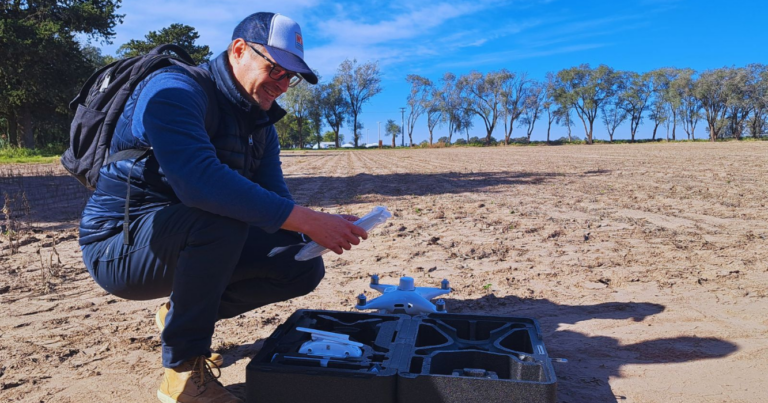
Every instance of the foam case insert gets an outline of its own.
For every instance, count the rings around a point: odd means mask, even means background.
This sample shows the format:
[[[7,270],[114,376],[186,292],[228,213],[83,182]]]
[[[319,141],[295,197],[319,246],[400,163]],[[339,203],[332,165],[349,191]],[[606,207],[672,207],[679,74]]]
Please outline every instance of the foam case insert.
[[[509,402],[552,403],[556,401],[556,377],[550,360],[545,349],[538,324],[534,319],[526,318],[439,313],[420,316],[312,310],[299,310],[275,330],[246,368],[247,401],[252,403],[317,401],[341,403],[362,401],[374,403],[477,402]],[[297,331],[297,326],[349,335],[350,340],[365,344],[360,358],[328,358],[307,356],[298,352],[302,344],[310,340],[311,334]]]

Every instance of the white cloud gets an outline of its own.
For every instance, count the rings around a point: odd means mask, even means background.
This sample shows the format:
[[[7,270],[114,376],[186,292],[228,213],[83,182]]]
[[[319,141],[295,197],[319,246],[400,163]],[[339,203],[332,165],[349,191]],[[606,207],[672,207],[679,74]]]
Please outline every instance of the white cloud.
[[[475,56],[470,60],[456,60],[438,64],[435,67],[439,69],[458,68],[473,67],[497,63],[509,62],[510,61],[528,59],[582,51],[600,48],[609,45],[604,43],[587,43],[547,49],[516,49],[503,52],[499,52],[487,53]]]
[[[270,11],[287,15],[301,23],[306,12],[319,4],[319,0],[282,0],[279,5],[270,6],[270,10],[261,10],[262,5],[250,1],[238,0],[221,0],[213,2],[201,0],[181,0],[137,1],[124,1],[118,13],[125,14],[124,23],[116,28],[117,35],[113,40],[113,45],[104,47],[105,53],[113,53],[118,46],[132,39],[142,39],[150,31],[156,31],[175,23],[181,23],[194,27],[200,35],[199,43],[209,45],[214,52],[223,51],[230,40],[232,31],[238,22],[251,13],[262,11]]]
[[[476,3],[457,4],[453,3],[444,3],[411,10],[409,14],[397,14],[394,19],[380,21],[375,23],[365,23],[357,19],[353,19],[349,17],[332,19],[318,24],[320,37],[329,38],[335,45],[367,45],[385,43],[398,40],[432,36],[432,29],[440,26],[451,19],[476,12],[482,9],[483,5]]]

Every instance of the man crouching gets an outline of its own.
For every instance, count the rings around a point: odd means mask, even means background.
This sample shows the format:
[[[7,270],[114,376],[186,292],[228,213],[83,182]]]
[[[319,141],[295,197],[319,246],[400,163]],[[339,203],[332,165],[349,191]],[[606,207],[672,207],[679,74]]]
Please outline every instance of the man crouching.
[[[325,214],[295,204],[282,175],[278,138],[274,125],[286,113],[274,100],[303,79],[314,85],[319,80],[304,61],[303,40],[299,25],[288,17],[272,13],[254,13],[236,25],[228,50],[201,67],[173,66],[157,70],[139,84],[129,100],[116,127],[109,153],[130,149],[149,149],[149,157],[116,161],[102,166],[96,189],[85,208],[80,225],[80,242],[86,267],[96,282],[109,293],[126,299],[141,300],[169,297],[156,314],[156,324],[162,333],[162,362],[166,372],[156,395],[163,402],[241,402],[216,380],[222,357],[209,351],[216,321],[233,317],[268,304],[283,301],[312,292],[325,274],[321,257],[302,262],[295,261],[290,251],[268,259],[267,255],[273,247],[297,244],[304,234],[339,254],[368,237],[365,231],[351,223],[358,217]],[[123,222],[131,223],[124,232]]]

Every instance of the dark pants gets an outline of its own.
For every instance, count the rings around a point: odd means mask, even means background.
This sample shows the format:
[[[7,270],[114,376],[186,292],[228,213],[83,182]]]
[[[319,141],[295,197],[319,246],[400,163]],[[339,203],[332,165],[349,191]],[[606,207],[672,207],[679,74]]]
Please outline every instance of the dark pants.
[[[215,323],[218,319],[230,318],[262,306],[304,295],[314,290],[324,276],[324,267],[321,257],[300,263],[293,258],[300,247],[296,247],[270,258],[266,256],[273,247],[296,244],[300,241],[295,233],[285,231],[269,234],[245,223],[179,204],[143,216],[131,223],[132,245],[123,245],[123,232],[106,240],[87,245],[82,249],[85,265],[96,282],[109,293],[125,299],[146,300],[170,296],[171,308],[166,318],[166,327],[162,334],[163,367],[172,368],[193,357],[209,354]]]

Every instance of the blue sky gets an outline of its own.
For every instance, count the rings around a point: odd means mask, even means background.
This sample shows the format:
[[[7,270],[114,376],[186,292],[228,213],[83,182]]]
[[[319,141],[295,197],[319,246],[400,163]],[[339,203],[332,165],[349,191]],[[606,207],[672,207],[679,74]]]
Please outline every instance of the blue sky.
[[[611,1],[543,0],[496,1],[475,0],[392,2],[388,1],[336,2],[313,0],[283,0],[276,3],[233,0],[208,1],[198,0],[124,0],[120,13],[125,14],[124,23],[117,27],[113,45],[102,45],[103,54],[113,54],[118,46],[132,39],[143,39],[146,33],[177,23],[189,24],[201,34],[198,43],[208,45],[216,55],[227,47],[233,27],[246,15],[259,11],[279,12],[296,20],[302,28],[308,65],[319,71],[322,79],[329,80],[344,59],[379,62],[384,90],[364,106],[360,120],[369,131],[363,130],[363,143],[367,135],[372,143],[377,137],[377,122],[392,119],[399,123],[409,88],[405,80],[406,74],[418,74],[436,81],[447,71],[460,75],[473,70],[484,72],[506,69],[541,80],[545,74],[584,63],[593,65],[606,64],[616,69],[643,72],[662,67],[689,67],[699,71],[726,66],[744,66],[750,63],[768,64],[768,30],[765,19],[768,14],[768,2],[756,0],[726,2],[710,0],[615,0]],[[421,118],[414,132],[414,143],[427,139],[426,118]],[[533,140],[545,140],[546,122],[539,121]],[[470,135],[485,136],[485,128],[478,119]],[[645,123],[639,130],[639,138],[649,138],[652,127]],[[608,139],[605,130],[596,122],[596,138]],[[629,138],[628,127],[617,129],[616,138]],[[565,128],[553,128],[553,138],[565,135]],[[697,129],[697,139],[707,136],[701,123]],[[503,125],[493,133],[497,139],[503,138]],[[573,133],[584,138],[583,128],[576,126]],[[446,128],[437,128],[435,138],[445,135]],[[516,128],[515,136],[522,135],[523,129]]]

